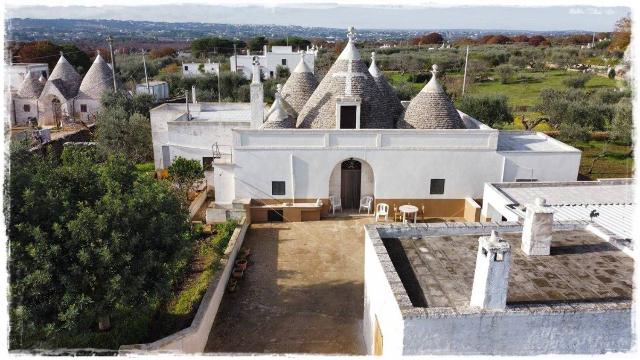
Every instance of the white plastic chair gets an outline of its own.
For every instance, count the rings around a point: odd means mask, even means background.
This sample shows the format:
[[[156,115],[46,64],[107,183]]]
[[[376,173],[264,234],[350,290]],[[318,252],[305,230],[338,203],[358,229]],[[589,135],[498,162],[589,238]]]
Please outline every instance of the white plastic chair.
[[[376,221],[379,221],[379,217],[382,216],[384,216],[384,220],[387,221],[388,219],[389,205],[385,203],[378,203],[376,209]]]
[[[330,204],[332,212],[334,215],[336,209],[340,209],[340,211],[342,211],[341,198],[337,196],[331,196],[329,197],[330,201]]]
[[[370,196],[366,196],[362,197],[360,202],[359,213],[363,208],[367,210],[367,214],[369,214],[371,211],[372,204],[373,198]]]

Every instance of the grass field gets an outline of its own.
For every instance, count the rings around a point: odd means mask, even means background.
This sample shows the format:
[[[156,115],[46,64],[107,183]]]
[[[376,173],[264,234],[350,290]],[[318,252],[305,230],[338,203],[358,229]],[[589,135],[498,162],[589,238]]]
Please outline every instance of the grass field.
[[[581,179],[588,180],[588,179],[611,178],[633,177],[633,156],[630,151],[631,146],[621,145],[592,140],[587,142],[578,142],[569,144],[582,151],[580,170]]]

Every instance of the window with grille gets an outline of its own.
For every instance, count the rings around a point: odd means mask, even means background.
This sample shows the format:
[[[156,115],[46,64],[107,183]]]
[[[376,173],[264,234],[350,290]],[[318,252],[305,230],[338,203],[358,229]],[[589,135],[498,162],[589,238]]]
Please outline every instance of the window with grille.
[[[430,194],[444,194],[445,180],[446,179],[431,179],[430,184]]]
[[[285,195],[285,181],[272,181],[272,195]]]

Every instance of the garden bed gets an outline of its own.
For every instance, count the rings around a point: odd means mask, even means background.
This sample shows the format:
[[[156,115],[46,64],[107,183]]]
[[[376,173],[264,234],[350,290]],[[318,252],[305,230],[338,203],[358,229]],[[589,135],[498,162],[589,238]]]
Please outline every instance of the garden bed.
[[[182,282],[174,289],[168,301],[163,304],[153,317],[151,323],[148,337],[144,342],[151,342],[177,332],[190,326],[210,282],[219,268],[220,262],[229,241],[237,225],[235,221],[230,220],[225,223],[216,225],[213,234],[209,235],[202,234],[202,238],[196,243],[191,261]],[[202,229],[196,229],[200,234]]]

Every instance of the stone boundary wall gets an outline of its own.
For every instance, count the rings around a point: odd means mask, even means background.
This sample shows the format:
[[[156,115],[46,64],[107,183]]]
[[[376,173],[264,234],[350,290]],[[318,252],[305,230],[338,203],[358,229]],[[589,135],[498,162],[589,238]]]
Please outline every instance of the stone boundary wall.
[[[32,152],[40,152],[47,151],[52,152],[58,156],[62,153],[63,147],[65,143],[70,142],[86,142],[91,141],[92,136],[91,132],[95,129],[95,124],[90,124],[92,125],[88,125],[88,129],[84,128],[64,135],[54,139],[44,144],[34,147],[29,150]]]
[[[151,343],[142,344],[124,345],[120,347],[120,354],[134,354],[152,352],[173,353],[177,354],[192,353],[200,353],[204,351],[210,332],[226,289],[227,284],[238,253],[242,245],[250,223],[246,218],[242,218],[233,233],[220,264],[220,270],[216,272],[207,289],[202,299],[197,312],[190,326],[180,331]]]
[[[198,211],[207,199],[207,194],[210,186],[206,186],[205,190],[199,193],[189,206],[189,218],[192,219],[194,218]]]

